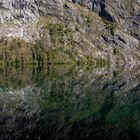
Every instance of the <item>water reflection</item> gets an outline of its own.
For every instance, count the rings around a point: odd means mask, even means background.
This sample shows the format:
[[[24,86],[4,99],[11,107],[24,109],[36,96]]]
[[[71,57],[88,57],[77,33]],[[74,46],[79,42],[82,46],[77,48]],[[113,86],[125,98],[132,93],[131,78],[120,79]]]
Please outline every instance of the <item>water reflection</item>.
[[[35,67],[33,68],[28,67],[15,69],[13,68],[6,68],[0,71],[0,136],[1,140],[28,140],[47,139],[74,140],[78,139],[111,140],[138,140],[140,136],[140,70],[138,66],[133,68],[128,69],[114,70],[107,67],[103,68],[82,67],[76,67],[61,65],[63,66],[48,66],[44,68]]]

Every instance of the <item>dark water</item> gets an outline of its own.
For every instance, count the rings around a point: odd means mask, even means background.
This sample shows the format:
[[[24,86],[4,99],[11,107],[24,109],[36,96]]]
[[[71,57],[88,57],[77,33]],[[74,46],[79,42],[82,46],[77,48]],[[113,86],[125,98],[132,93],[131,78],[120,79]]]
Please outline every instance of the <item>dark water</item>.
[[[140,70],[138,66],[133,68],[123,68],[120,70],[113,70],[109,68],[76,67],[61,65],[63,66],[50,66],[43,68],[36,67],[34,68],[5,68],[0,70],[0,140],[78,140],[85,140],[89,139],[96,140],[140,140]]]

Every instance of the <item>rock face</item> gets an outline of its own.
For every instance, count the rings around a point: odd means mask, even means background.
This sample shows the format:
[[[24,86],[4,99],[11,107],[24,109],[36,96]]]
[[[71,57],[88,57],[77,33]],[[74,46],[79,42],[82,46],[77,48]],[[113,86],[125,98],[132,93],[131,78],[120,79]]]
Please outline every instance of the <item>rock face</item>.
[[[2,60],[8,56],[8,59],[14,58],[14,62],[17,56],[11,56],[8,53],[5,57],[3,55],[5,48],[10,48],[7,43],[3,43],[3,40],[11,38],[19,39],[23,40],[27,42],[31,42],[35,43],[39,41],[43,49],[43,56],[41,53],[41,61],[46,56],[46,52],[51,49],[60,49],[60,52],[69,59],[72,55],[74,60],[79,61],[82,59],[87,62],[91,61],[92,58],[100,58],[108,60],[108,59],[113,63],[119,60],[121,64],[128,63],[134,64],[138,63],[139,58],[140,24],[140,0],[120,0],[122,1],[114,0],[115,1],[107,0],[6,0],[0,0],[0,37],[2,41],[0,43],[0,49],[1,51],[0,56],[0,60]],[[32,51],[28,57],[36,58],[40,60],[40,55],[38,58],[38,52],[36,55],[35,49],[28,47],[29,50]],[[48,63],[53,63],[54,59],[50,61],[50,58]],[[62,51],[62,48],[65,48],[65,50]],[[20,58],[23,56],[19,56]],[[25,50],[27,49],[23,48]]]
[[[48,14],[52,15],[53,16],[59,16],[62,14],[63,8],[63,4],[61,0],[44,1],[42,0],[37,1],[35,0],[10,0],[4,1],[6,0],[1,0],[0,3],[0,23],[2,27],[1,26],[0,36],[4,36],[9,37],[13,36],[14,37],[18,37],[27,40],[27,41],[32,40],[38,38],[38,32],[35,27],[38,21],[40,16],[44,16]]]
[[[116,21],[121,27],[124,31],[133,36],[137,38],[138,39],[140,39],[140,14],[140,1],[138,0],[120,0],[122,1],[115,0],[111,1],[113,0],[74,0],[76,1],[72,0],[76,3],[78,3],[98,13],[99,13],[99,15],[111,21]]]

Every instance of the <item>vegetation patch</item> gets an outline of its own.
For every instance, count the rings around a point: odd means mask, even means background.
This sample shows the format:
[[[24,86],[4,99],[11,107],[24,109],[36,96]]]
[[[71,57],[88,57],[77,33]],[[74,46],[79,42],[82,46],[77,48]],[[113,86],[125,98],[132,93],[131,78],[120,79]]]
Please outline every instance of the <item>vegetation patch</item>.
[[[102,18],[102,22],[103,21],[105,26],[107,30],[109,30],[111,34],[114,33],[115,30],[117,26],[115,22],[112,22],[104,18]]]
[[[4,66],[4,63],[1,59],[0,61],[0,68],[1,70]]]

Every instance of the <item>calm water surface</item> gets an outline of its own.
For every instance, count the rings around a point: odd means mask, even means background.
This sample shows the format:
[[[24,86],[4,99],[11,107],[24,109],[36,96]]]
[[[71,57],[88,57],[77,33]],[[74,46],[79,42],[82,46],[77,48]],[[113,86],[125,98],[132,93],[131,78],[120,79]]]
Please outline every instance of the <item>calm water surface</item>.
[[[138,66],[133,68],[124,68],[116,70],[112,70],[108,68],[76,67],[72,67],[63,65],[61,66],[50,66],[43,68],[36,67],[32,68],[5,68],[0,70],[0,140],[76,140],[78,139],[85,140],[89,139],[94,140],[140,140],[140,70]]]

